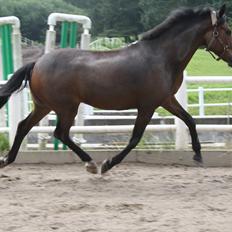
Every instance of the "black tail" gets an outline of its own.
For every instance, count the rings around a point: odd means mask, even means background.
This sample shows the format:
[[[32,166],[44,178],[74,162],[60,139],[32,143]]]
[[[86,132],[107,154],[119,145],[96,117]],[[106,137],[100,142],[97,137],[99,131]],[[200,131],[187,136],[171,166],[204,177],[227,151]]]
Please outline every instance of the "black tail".
[[[16,71],[6,84],[1,87],[0,88],[0,108],[4,107],[3,106],[8,100],[12,93],[19,89],[20,89],[21,86],[23,81],[25,80],[25,83],[22,89],[26,86],[27,81],[29,81],[31,77],[31,71],[33,70],[35,63],[35,62],[31,63],[30,63],[22,67]]]

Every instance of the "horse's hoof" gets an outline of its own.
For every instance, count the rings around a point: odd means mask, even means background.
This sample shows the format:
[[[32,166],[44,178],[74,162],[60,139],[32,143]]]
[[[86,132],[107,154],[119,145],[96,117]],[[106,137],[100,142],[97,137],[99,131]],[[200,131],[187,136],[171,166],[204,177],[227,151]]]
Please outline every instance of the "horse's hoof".
[[[201,156],[194,155],[193,159],[197,165],[202,166],[203,165],[203,161]]]
[[[7,158],[5,157],[0,157],[0,168],[5,168],[3,167],[7,166]]]
[[[103,174],[107,172],[107,171],[111,169],[110,162],[111,161],[107,159],[103,161],[101,168],[101,174]]]
[[[93,161],[89,161],[91,162],[86,162],[85,166],[87,171],[93,174],[97,174],[98,173],[98,169],[97,164]]]

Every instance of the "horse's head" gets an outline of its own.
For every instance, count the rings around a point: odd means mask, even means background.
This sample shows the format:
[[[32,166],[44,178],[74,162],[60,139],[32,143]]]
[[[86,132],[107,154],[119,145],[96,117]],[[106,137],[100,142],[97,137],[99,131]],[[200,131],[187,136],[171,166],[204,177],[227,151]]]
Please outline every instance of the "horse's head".
[[[232,40],[231,31],[226,20],[225,11],[226,11],[226,7],[227,6],[223,5],[218,12],[214,11],[211,11],[211,16],[212,26],[210,26],[210,30],[206,33],[205,37],[206,45],[206,50],[210,52],[213,57],[217,60],[221,59],[227,62],[229,66],[231,66],[232,68]],[[217,59],[213,53],[215,53],[218,57]]]

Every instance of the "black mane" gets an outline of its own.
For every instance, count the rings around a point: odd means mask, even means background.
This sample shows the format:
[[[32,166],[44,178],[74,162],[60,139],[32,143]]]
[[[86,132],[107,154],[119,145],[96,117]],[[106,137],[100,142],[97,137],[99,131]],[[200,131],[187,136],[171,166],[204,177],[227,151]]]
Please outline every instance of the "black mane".
[[[181,21],[185,21],[190,20],[194,17],[197,16],[211,16],[209,15],[212,10],[212,8],[208,7],[204,7],[206,8],[181,8],[172,12],[171,13],[167,19],[152,29],[146,32],[142,35],[141,40],[151,40],[158,37],[164,32],[166,31],[173,26]]]

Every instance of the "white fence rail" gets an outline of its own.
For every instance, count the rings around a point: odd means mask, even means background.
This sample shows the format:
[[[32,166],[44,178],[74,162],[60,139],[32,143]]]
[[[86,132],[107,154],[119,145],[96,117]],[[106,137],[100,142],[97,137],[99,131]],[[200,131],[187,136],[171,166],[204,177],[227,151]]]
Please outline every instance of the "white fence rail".
[[[187,76],[185,72],[184,81],[177,95],[177,97],[185,109],[187,106],[187,93],[186,84],[189,83],[232,83],[232,77],[227,77],[222,76],[218,77],[203,77],[205,76],[199,77]],[[175,125],[148,125],[147,131],[176,131],[176,149],[185,149],[188,144],[187,137],[188,139],[187,133],[187,129],[185,125],[179,119],[175,120]],[[133,130],[133,125],[125,125],[123,126],[74,126],[71,128],[71,132],[77,132],[82,134],[89,133],[93,134],[94,133],[127,133]],[[197,130],[202,131],[226,131],[232,132],[232,125],[197,125]],[[37,126],[32,129],[32,132],[44,133],[53,132],[56,127],[48,126]],[[12,128],[6,127],[0,127],[0,132],[5,132],[9,133]],[[10,123],[14,125],[19,124],[16,120]],[[0,83],[1,84],[5,83],[2,80]],[[18,109],[16,110],[20,111],[23,109]],[[13,98],[16,96],[14,95],[11,97]],[[219,89],[215,90],[219,92]],[[231,89],[226,89],[229,90]],[[14,98],[13,101],[14,103]]]

